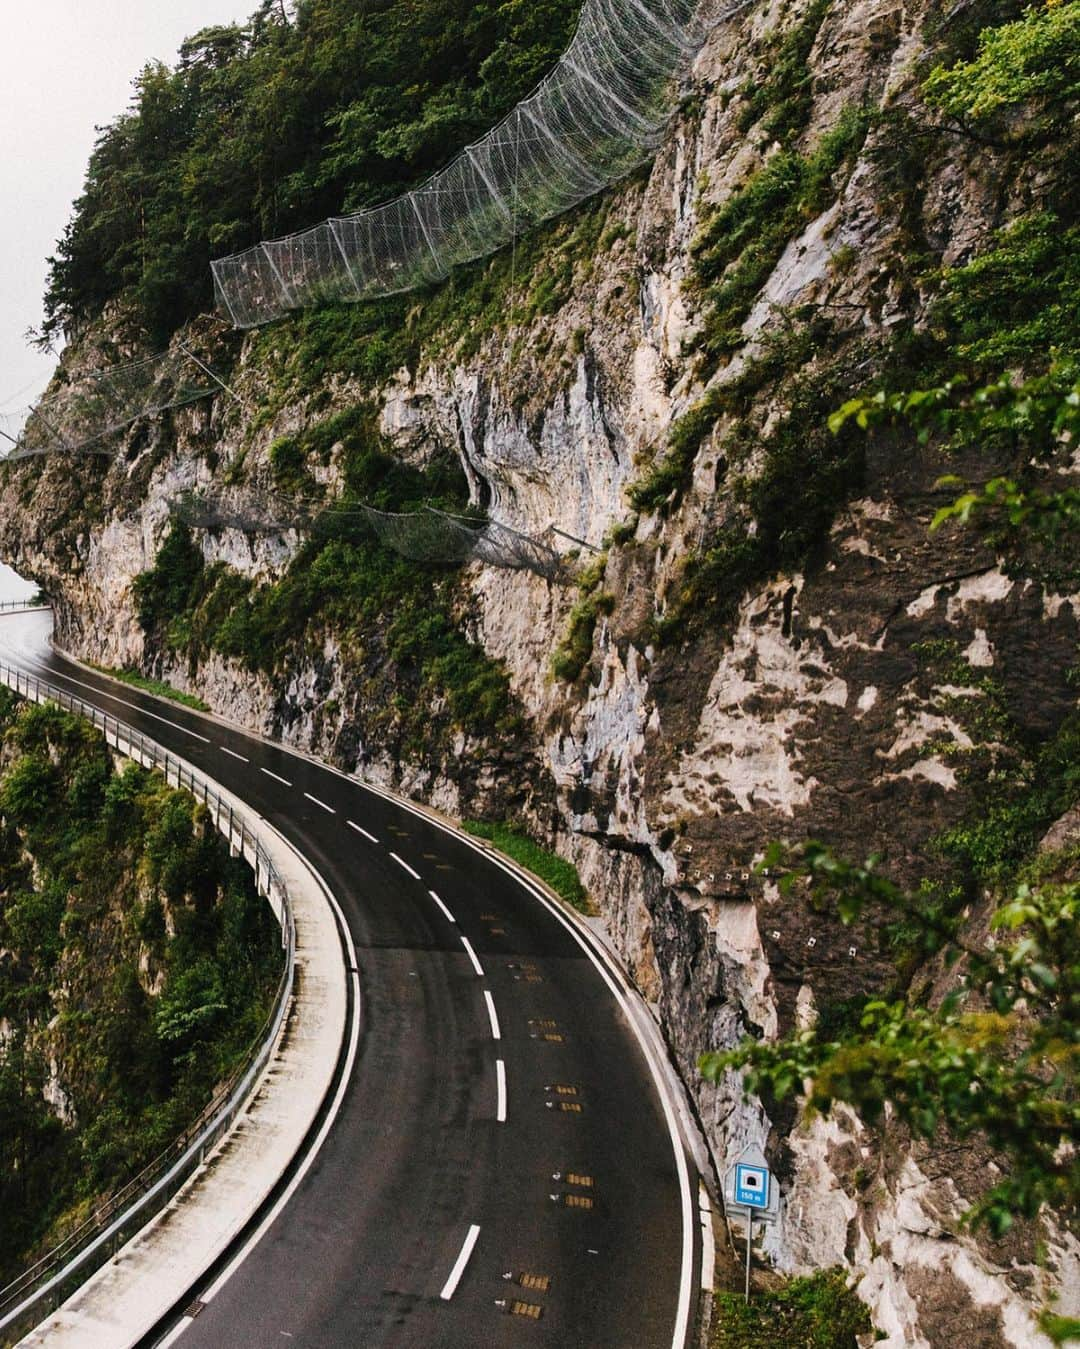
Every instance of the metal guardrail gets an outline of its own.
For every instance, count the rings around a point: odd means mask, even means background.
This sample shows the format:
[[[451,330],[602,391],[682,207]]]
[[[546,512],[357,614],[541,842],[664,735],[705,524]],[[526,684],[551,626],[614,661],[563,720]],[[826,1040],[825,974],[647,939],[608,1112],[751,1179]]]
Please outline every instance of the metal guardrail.
[[[241,1110],[276,1044],[294,987],[295,923],[288,891],[247,812],[221,796],[210,779],[133,728],[54,685],[0,662],[0,682],[33,702],[52,702],[89,720],[102,731],[107,743],[144,767],[160,769],[169,784],[187,790],[205,805],[215,826],[227,839],[231,852],[250,861],[259,893],[269,902],[280,925],[285,962],[270,1014],[242,1061],[198,1117],[164,1152],[98,1207],[94,1214],[5,1288],[0,1289],[0,1343],[10,1345],[44,1319],[117,1252],[121,1246],[167,1204],[225,1134]]]
[[[47,600],[37,602],[32,598],[21,600],[0,601],[0,613],[19,611],[32,611],[50,608],[51,606]]]

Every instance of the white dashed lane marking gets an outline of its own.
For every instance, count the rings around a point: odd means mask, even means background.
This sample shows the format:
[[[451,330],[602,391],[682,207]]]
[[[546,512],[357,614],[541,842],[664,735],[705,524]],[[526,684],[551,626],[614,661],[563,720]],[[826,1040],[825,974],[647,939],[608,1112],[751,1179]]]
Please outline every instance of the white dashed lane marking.
[[[222,751],[231,757],[245,763],[251,762],[248,758],[224,746],[221,746]]]
[[[484,995],[490,1022],[493,1039],[498,1042],[501,1038],[501,1032],[497,1014],[492,995],[489,991],[485,990]]]
[[[475,971],[478,976],[483,977],[484,973],[483,969],[471,944],[463,934],[461,940],[463,946],[467,953]]]
[[[420,874],[397,854],[391,851],[390,855],[413,879],[421,880]]]
[[[305,797],[325,811],[331,814],[337,814],[336,810],[308,792],[303,792]]]
[[[449,922],[456,925],[456,920],[454,916],[447,906],[435,891],[429,891],[429,895],[439,908]]]
[[[372,843],[377,845],[380,841],[375,836],[351,820],[346,820],[347,825],[360,834]]]
[[[114,693],[104,690],[100,686],[81,680],[57,670],[49,672],[46,678],[59,678],[78,687],[86,688],[99,696],[133,709],[143,715],[166,725],[208,745],[213,743],[210,738],[202,735],[183,725],[151,711],[143,705],[121,697]],[[37,679],[35,675],[26,675],[31,679]]]
[[[287,787],[292,788],[293,784],[292,782],[266,768],[259,768],[262,773]]]
[[[451,1300],[474,1249],[480,1232],[480,1227],[476,1225],[471,1225],[457,1259],[443,1288],[440,1295],[442,1300]]]

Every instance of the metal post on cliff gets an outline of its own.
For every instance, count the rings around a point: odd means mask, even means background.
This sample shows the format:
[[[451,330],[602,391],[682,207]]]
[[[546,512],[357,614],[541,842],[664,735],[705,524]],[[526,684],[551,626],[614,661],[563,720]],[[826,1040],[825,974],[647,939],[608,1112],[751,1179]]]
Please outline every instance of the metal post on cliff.
[[[746,1224],[745,1300],[749,1303],[752,1257],[753,1226],[756,1215],[764,1221],[774,1221],[778,1215],[779,1195],[762,1150],[754,1145],[748,1145],[729,1168],[725,1176],[724,1190],[725,1204],[728,1210],[739,1210]]]

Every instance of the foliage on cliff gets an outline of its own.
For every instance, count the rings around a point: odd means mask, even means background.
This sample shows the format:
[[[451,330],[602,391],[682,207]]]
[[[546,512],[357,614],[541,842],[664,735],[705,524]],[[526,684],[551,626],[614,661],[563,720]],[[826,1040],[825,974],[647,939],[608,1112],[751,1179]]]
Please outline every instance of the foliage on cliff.
[[[733,1052],[705,1056],[702,1069],[712,1078],[731,1068],[745,1068],[747,1090],[783,1099],[809,1086],[808,1108],[826,1112],[835,1100],[849,1103],[870,1123],[879,1121],[887,1107],[921,1139],[979,1137],[1008,1162],[1004,1178],[993,1185],[968,1214],[1001,1236],[1019,1216],[1034,1218],[1044,1205],[1072,1215],[1080,1204],[1080,1164],[1070,1144],[1080,1130],[1080,1108],[1076,1092],[1080,1059],[1080,884],[1016,881],[989,920],[994,944],[986,946],[966,932],[966,914],[945,911],[931,894],[904,895],[878,872],[873,860],[863,867],[843,862],[813,842],[796,851],[775,848],[768,859],[786,894],[803,882],[811,901],[851,925],[869,910],[886,913],[917,938],[926,957],[943,955],[947,966],[960,965],[961,983],[930,1005],[883,998],[867,1002],[855,1029],[834,1038],[826,1027],[808,1029],[779,1044],[748,1044]]]
[[[3,1281],[56,1223],[120,1184],[158,1153],[194,1118],[262,1025],[281,966],[276,926],[242,862],[235,862],[194,799],[133,764],[119,771],[97,730],[55,707],[24,705],[0,690],[0,1018],[6,1026],[0,1058],[0,1275]]]
[[[318,426],[276,456],[278,472],[303,473],[309,456],[342,445],[345,493],[332,510],[324,513],[280,580],[260,585],[223,565],[207,566],[187,526],[175,522],[150,570],[135,579],[140,621],[157,646],[182,655],[194,669],[210,651],[236,660],[249,670],[274,675],[295,655],[317,653],[332,632],[344,667],[382,712],[366,729],[384,745],[416,754],[433,751],[440,733],[452,728],[481,736],[514,731],[518,715],[504,670],[465,635],[458,613],[458,573],[453,567],[421,567],[381,546],[361,517],[349,514],[348,505],[358,500],[388,511],[405,511],[428,501],[462,509],[467,498],[458,465],[441,459],[420,473],[386,455],[362,410],[360,415],[334,420],[334,434],[327,438]]]
[[[974,690],[984,725],[963,753],[974,810],[934,842],[950,878],[906,893],[886,879],[875,860],[861,867],[842,860],[818,843],[772,851],[767,862],[782,873],[781,886],[844,923],[875,922],[898,964],[895,986],[776,1045],[748,1042],[733,1052],[704,1056],[701,1068],[713,1080],[731,1069],[745,1070],[747,1089],[780,1099],[803,1093],[811,1110],[846,1101],[872,1122],[889,1112],[922,1140],[971,1139],[1007,1162],[1003,1177],[974,1204],[967,1216],[1002,1236],[1018,1217],[1033,1218],[1046,1206],[1073,1217],[1080,1202],[1080,1170],[1070,1143],[1080,1126],[1076,1100],[1080,998],[1075,849],[1057,858],[1038,854],[1039,839],[1080,799],[1076,717],[1066,720],[1052,741],[1037,747],[1019,737],[992,678],[976,680],[957,650],[945,641],[915,654],[939,663],[942,683]],[[874,437],[902,432],[985,463],[988,477],[939,511],[933,528],[976,522],[1010,574],[1074,593],[1080,580],[1076,541],[1077,490],[1059,485],[1070,468],[1080,431],[1077,249],[1080,203],[1069,167],[1080,95],[1080,3],[1031,6],[1019,20],[982,33],[970,59],[937,67],[923,85],[927,102],[1004,148],[1016,145],[1042,167],[1042,191],[969,262],[925,278],[932,291],[927,332],[901,334],[886,353],[884,386],[846,401],[829,420],[834,431],[849,436],[855,424]],[[1046,1330],[1061,1339],[1078,1328],[1048,1317]]]
[[[704,205],[687,289],[701,311],[702,329],[695,349],[705,374],[749,348],[743,325],[786,246],[843,193],[857,155],[870,176],[876,209],[896,229],[896,255],[887,280],[919,323],[895,323],[889,340],[868,339],[837,310],[809,305],[785,312],[782,330],[766,328],[736,377],[719,379],[673,428],[666,451],[630,491],[634,509],[670,513],[688,489],[700,449],[718,425],[716,453],[726,475],[727,501],[718,527],[687,560],[682,578],[669,595],[657,629],[661,637],[692,641],[705,627],[728,623],[747,589],[777,574],[815,567],[839,507],[861,484],[864,451],[843,418],[829,426],[829,414],[877,368],[887,392],[959,381],[973,388],[999,378],[1005,366],[1041,376],[1057,355],[1076,354],[1080,319],[1080,194],[1070,164],[1080,146],[1076,123],[1080,6],[1074,1],[1030,6],[988,0],[927,29],[931,50],[919,99],[870,113],[850,107],[809,152],[801,142],[811,111],[797,75],[778,55],[768,74],[771,102],[763,104],[755,84],[744,91],[744,119],[768,125],[779,107],[787,110],[773,130],[781,146],[739,188],[716,205]],[[1034,183],[1016,213],[969,259],[944,268],[924,225],[923,197],[930,167],[946,158],[957,137],[993,150],[1002,180],[1023,169]],[[830,7],[812,4],[788,41],[814,40]],[[997,474],[1008,448],[1001,435],[987,447],[990,473]],[[832,261],[838,271],[853,262],[840,249]],[[1019,446],[1012,463],[1022,480],[1023,449]]]
[[[745,1301],[742,1293],[717,1293],[709,1349],[796,1349],[857,1349],[859,1338],[871,1329],[869,1313],[850,1288],[843,1271],[820,1271],[809,1277],[791,1279],[778,1288],[755,1292],[752,1301]]]
[[[211,304],[210,259],[339,213],[377,204],[440,167],[529,91],[563,51],[579,7],[578,0],[387,0],[358,6],[353,0],[297,0],[290,13],[281,0],[264,0],[248,24],[208,28],[184,42],[175,68],[150,63],[136,81],[132,107],[102,132],[90,162],[85,188],[53,260],[46,302],[46,336],[97,315],[110,300],[125,299],[157,342],[187,318]]]

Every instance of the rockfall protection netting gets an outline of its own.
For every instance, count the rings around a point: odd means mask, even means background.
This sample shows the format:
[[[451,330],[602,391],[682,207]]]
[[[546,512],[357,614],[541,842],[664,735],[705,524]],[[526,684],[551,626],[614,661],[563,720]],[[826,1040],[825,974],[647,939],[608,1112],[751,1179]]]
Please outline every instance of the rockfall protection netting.
[[[559,215],[638,166],[655,148],[677,102],[677,80],[687,72],[710,27],[746,7],[748,0],[713,11],[707,0],[586,0],[575,36],[561,60],[540,86],[497,126],[420,187],[380,207],[325,222],[303,232],[259,245],[212,263],[218,303],[236,327],[251,328],[283,316],[288,311],[330,301],[357,301],[401,292],[446,278],[453,267],[495,252],[524,229]]]
[[[362,524],[382,545],[413,561],[426,565],[460,565],[475,560],[498,568],[529,571],[552,580],[570,572],[570,561],[543,538],[534,537],[499,523],[458,515],[428,506],[415,512],[383,512],[362,503],[327,503],[291,500],[278,494],[247,495],[241,500],[201,493],[187,493],[175,502],[174,513],[196,529],[233,529],[248,533],[279,534],[291,530],[309,532],[321,521],[343,520]]]
[[[561,555],[548,543],[493,521],[480,522],[427,507],[422,512],[401,514],[384,513],[365,508],[366,522],[383,544],[411,560],[426,564],[477,561],[498,568],[530,571],[553,580],[567,567]]]
[[[45,396],[31,410],[0,417],[0,457],[11,462],[57,451],[72,453],[112,453],[107,438],[143,418],[208,397],[218,391],[221,383],[187,350],[173,350],[122,365],[78,375]]]
[[[494,252],[527,227],[560,214],[632,170],[652,152],[675,104],[674,90],[711,27],[748,7],[749,0],[586,0],[577,31],[562,59],[537,90],[489,133],[421,187],[378,208],[320,224],[313,229],[216,261],[213,266],[218,301],[236,328],[254,327],[298,308],[329,300],[354,301],[403,291],[445,278],[454,266]],[[106,439],[141,419],[213,395],[222,383],[184,348],[81,376],[22,413],[0,415],[0,460],[18,460],[51,452],[110,453]]]

